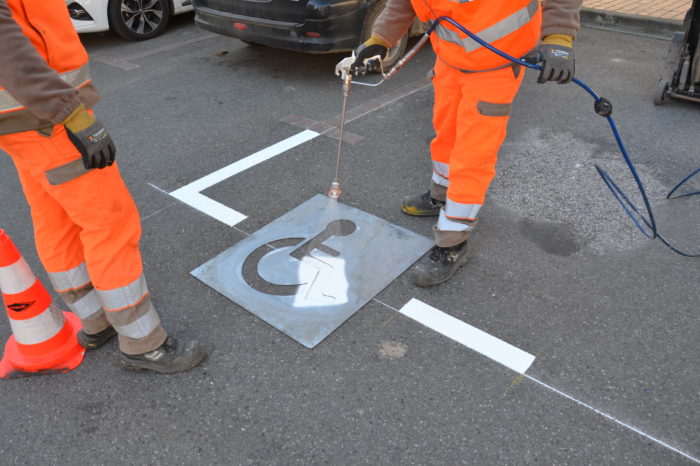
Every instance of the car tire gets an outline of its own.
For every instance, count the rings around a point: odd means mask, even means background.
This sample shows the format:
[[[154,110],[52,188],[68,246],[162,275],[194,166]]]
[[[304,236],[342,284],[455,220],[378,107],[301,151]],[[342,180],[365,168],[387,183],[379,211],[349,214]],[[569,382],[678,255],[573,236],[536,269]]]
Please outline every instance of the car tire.
[[[359,45],[369,39],[371,36],[373,28],[377,20],[383,11],[386,4],[386,0],[380,0],[373,6],[367,15],[364,23],[361,37],[361,41]],[[385,72],[389,70],[392,66],[396,64],[403,55],[406,49],[408,40],[408,32],[388,51],[387,59],[383,61],[383,67]]]
[[[171,0],[109,0],[108,7],[108,16],[110,27],[115,33],[126,39],[136,41],[151,39],[163,33],[167,26],[172,14]]]

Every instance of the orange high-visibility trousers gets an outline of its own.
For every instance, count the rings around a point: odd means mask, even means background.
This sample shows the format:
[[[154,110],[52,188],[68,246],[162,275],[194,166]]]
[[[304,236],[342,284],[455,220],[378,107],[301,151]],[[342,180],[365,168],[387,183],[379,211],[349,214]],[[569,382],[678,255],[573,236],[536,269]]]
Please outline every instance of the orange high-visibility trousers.
[[[73,311],[82,319],[86,333],[96,333],[111,325],[118,331],[121,351],[131,354],[138,354],[150,351],[162,344],[166,336],[153,306],[143,274],[139,243],[141,232],[139,213],[120,175],[116,164],[103,169],[85,170],[79,153],[70,141],[63,126],[57,124],[49,137],[34,130],[0,136],[0,148],[10,155],[16,167],[26,197],[31,209],[37,251],[55,289]]]
[[[479,210],[483,204],[487,190],[494,176],[498,151],[505,137],[512,103],[523,79],[524,69],[509,66],[498,70],[478,73],[468,73],[457,70],[445,64],[438,58],[435,65],[434,88],[435,96],[433,122],[436,135],[430,146],[433,165],[431,190],[432,196],[447,201],[436,226],[436,240],[438,245],[445,247],[452,246],[464,240],[465,236],[439,233],[454,231],[465,232],[476,221]]]

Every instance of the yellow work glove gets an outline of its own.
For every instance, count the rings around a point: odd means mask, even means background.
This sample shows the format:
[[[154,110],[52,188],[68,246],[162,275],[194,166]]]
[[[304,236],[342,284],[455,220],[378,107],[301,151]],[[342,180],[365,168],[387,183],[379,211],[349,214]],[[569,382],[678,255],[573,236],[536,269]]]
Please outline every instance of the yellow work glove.
[[[538,83],[544,83],[548,81],[556,81],[562,84],[570,82],[573,79],[575,71],[575,61],[573,49],[573,37],[566,34],[552,34],[545,36],[538,50],[541,55],[542,69],[538,78]]]
[[[61,123],[65,126],[69,139],[81,154],[85,168],[90,169],[97,168],[101,169],[107,166],[111,166],[114,161],[116,153],[116,148],[110,135],[101,123],[92,115],[87,110],[82,103]]]
[[[370,38],[362,44],[354,51],[355,61],[351,66],[351,70],[355,71],[359,68],[363,67],[367,67],[366,71],[375,71],[378,69],[382,59],[384,59],[392,45],[373,33]],[[381,60],[364,62],[375,56],[379,56]]]

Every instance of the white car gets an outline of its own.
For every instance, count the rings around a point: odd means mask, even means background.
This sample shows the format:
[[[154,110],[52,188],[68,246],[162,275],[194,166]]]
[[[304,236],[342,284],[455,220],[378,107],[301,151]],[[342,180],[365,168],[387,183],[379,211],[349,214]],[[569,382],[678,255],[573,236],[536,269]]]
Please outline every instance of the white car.
[[[152,38],[162,33],[165,29],[172,15],[192,11],[192,0],[66,0],[69,12],[76,30],[80,33],[106,31],[110,29],[124,38],[132,40],[143,40]]]

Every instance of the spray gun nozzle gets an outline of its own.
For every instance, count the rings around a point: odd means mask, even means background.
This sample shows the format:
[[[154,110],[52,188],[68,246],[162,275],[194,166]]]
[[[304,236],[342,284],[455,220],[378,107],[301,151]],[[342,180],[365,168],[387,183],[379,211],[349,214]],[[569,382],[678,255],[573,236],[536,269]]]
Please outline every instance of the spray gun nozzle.
[[[334,180],[331,185],[331,187],[328,192],[327,194],[329,198],[334,199],[339,199],[341,195],[342,191],[340,187],[340,183],[338,180]]]

